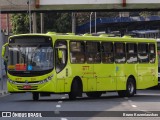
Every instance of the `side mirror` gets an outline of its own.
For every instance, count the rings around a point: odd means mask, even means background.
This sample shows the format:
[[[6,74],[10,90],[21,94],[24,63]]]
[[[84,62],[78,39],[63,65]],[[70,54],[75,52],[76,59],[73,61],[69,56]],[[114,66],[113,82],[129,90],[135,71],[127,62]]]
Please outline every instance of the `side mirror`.
[[[8,47],[8,43],[7,43],[3,45],[2,48],[2,52],[1,55],[2,53],[2,58],[5,59],[6,47],[7,45]]]

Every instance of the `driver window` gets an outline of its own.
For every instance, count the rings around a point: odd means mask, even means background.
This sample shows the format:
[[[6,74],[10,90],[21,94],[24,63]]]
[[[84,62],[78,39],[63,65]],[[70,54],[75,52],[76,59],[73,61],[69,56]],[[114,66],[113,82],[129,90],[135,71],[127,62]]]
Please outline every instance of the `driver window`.
[[[68,57],[67,52],[67,42],[65,41],[57,41],[55,45],[55,53],[56,67],[56,71],[57,73],[63,70],[65,67],[67,63],[67,55]]]

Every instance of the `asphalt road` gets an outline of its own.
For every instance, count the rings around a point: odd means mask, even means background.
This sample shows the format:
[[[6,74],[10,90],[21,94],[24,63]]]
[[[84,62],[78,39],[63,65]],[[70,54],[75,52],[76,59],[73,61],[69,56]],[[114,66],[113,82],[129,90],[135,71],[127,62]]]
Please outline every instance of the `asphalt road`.
[[[160,90],[139,90],[135,96],[133,97],[127,98],[129,97],[120,98],[116,92],[108,92],[101,97],[102,98],[94,99],[89,98],[84,94],[83,93],[83,98],[78,98],[78,99],[74,101],[70,101],[67,94],[57,95],[51,95],[51,97],[40,97],[40,101],[33,101],[32,98],[32,94],[30,93],[26,93],[10,94],[2,96],[0,96],[0,109],[1,113],[0,114],[3,112],[12,112],[12,118],[6,117],[7,118],[1,117],[0,116],[0,120],[22,120],[20,119],[27,120],[107,120],[105,119],[112,120],[133,120],[137,119],[144,120],[151,120],[160,119]],[[28,118],[28,113],[33,113],[33,112],[37,113],[38,112],[37,116],[42,116],[42,118]],[[147,117],[144,115],[148,114],[151,114],[152,113],[156,116],[152,117]],[[13,114],[13,112],[16,113],[20,113],[20,118],[15,116],[19,114]],[[142,113],[142,117],[132,116],[136,114],[141,115]],[[23,117],[27,116],[26,118],[21,118],[22,114],[24,115]],[[48,117],[43,117],[45,116],[50,116]],[[2,114],[5,115],[4,113]]]

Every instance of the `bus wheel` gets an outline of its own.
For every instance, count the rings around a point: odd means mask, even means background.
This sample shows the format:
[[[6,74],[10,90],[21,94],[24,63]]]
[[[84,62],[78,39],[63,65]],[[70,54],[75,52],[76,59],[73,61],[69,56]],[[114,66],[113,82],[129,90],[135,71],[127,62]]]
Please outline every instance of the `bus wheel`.
[[[102,93],[103,92],[88,92],[85,94],[89,97],[93,98],[97,98],[101,97]]]
[[[126,93],[128,97],[130,97],[134,96],[136,89],[136,87],[134,79],[130,78],[129,78],[127,82],[127,88]]]
[[[77,96],[81,96],[82,92],[82,85],[78,83],[81,83],[77,80],[73,80],[71,87],[71,90],[69,94],[69,99],[71,100],[75,100]]]
[[[34,101],[40,100],[39,99],[39,93],[32,93],[32,97]]]
[[[118,91],[118,95],[121,97],[130,97],[134,96],[135,92],[136,92],[136,88],[135,81],[131,78],[129,78],[127,82],[126,89],[127,90]]]

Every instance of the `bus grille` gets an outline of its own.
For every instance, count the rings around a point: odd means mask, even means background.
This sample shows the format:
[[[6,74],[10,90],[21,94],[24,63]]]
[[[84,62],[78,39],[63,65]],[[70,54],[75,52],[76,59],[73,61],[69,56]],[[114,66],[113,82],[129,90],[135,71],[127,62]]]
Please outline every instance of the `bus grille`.
[[[33,86],[29,89],[25,89],[23,86],[17,86],[18,90],[37,90],[38,88],[38,86]]]

